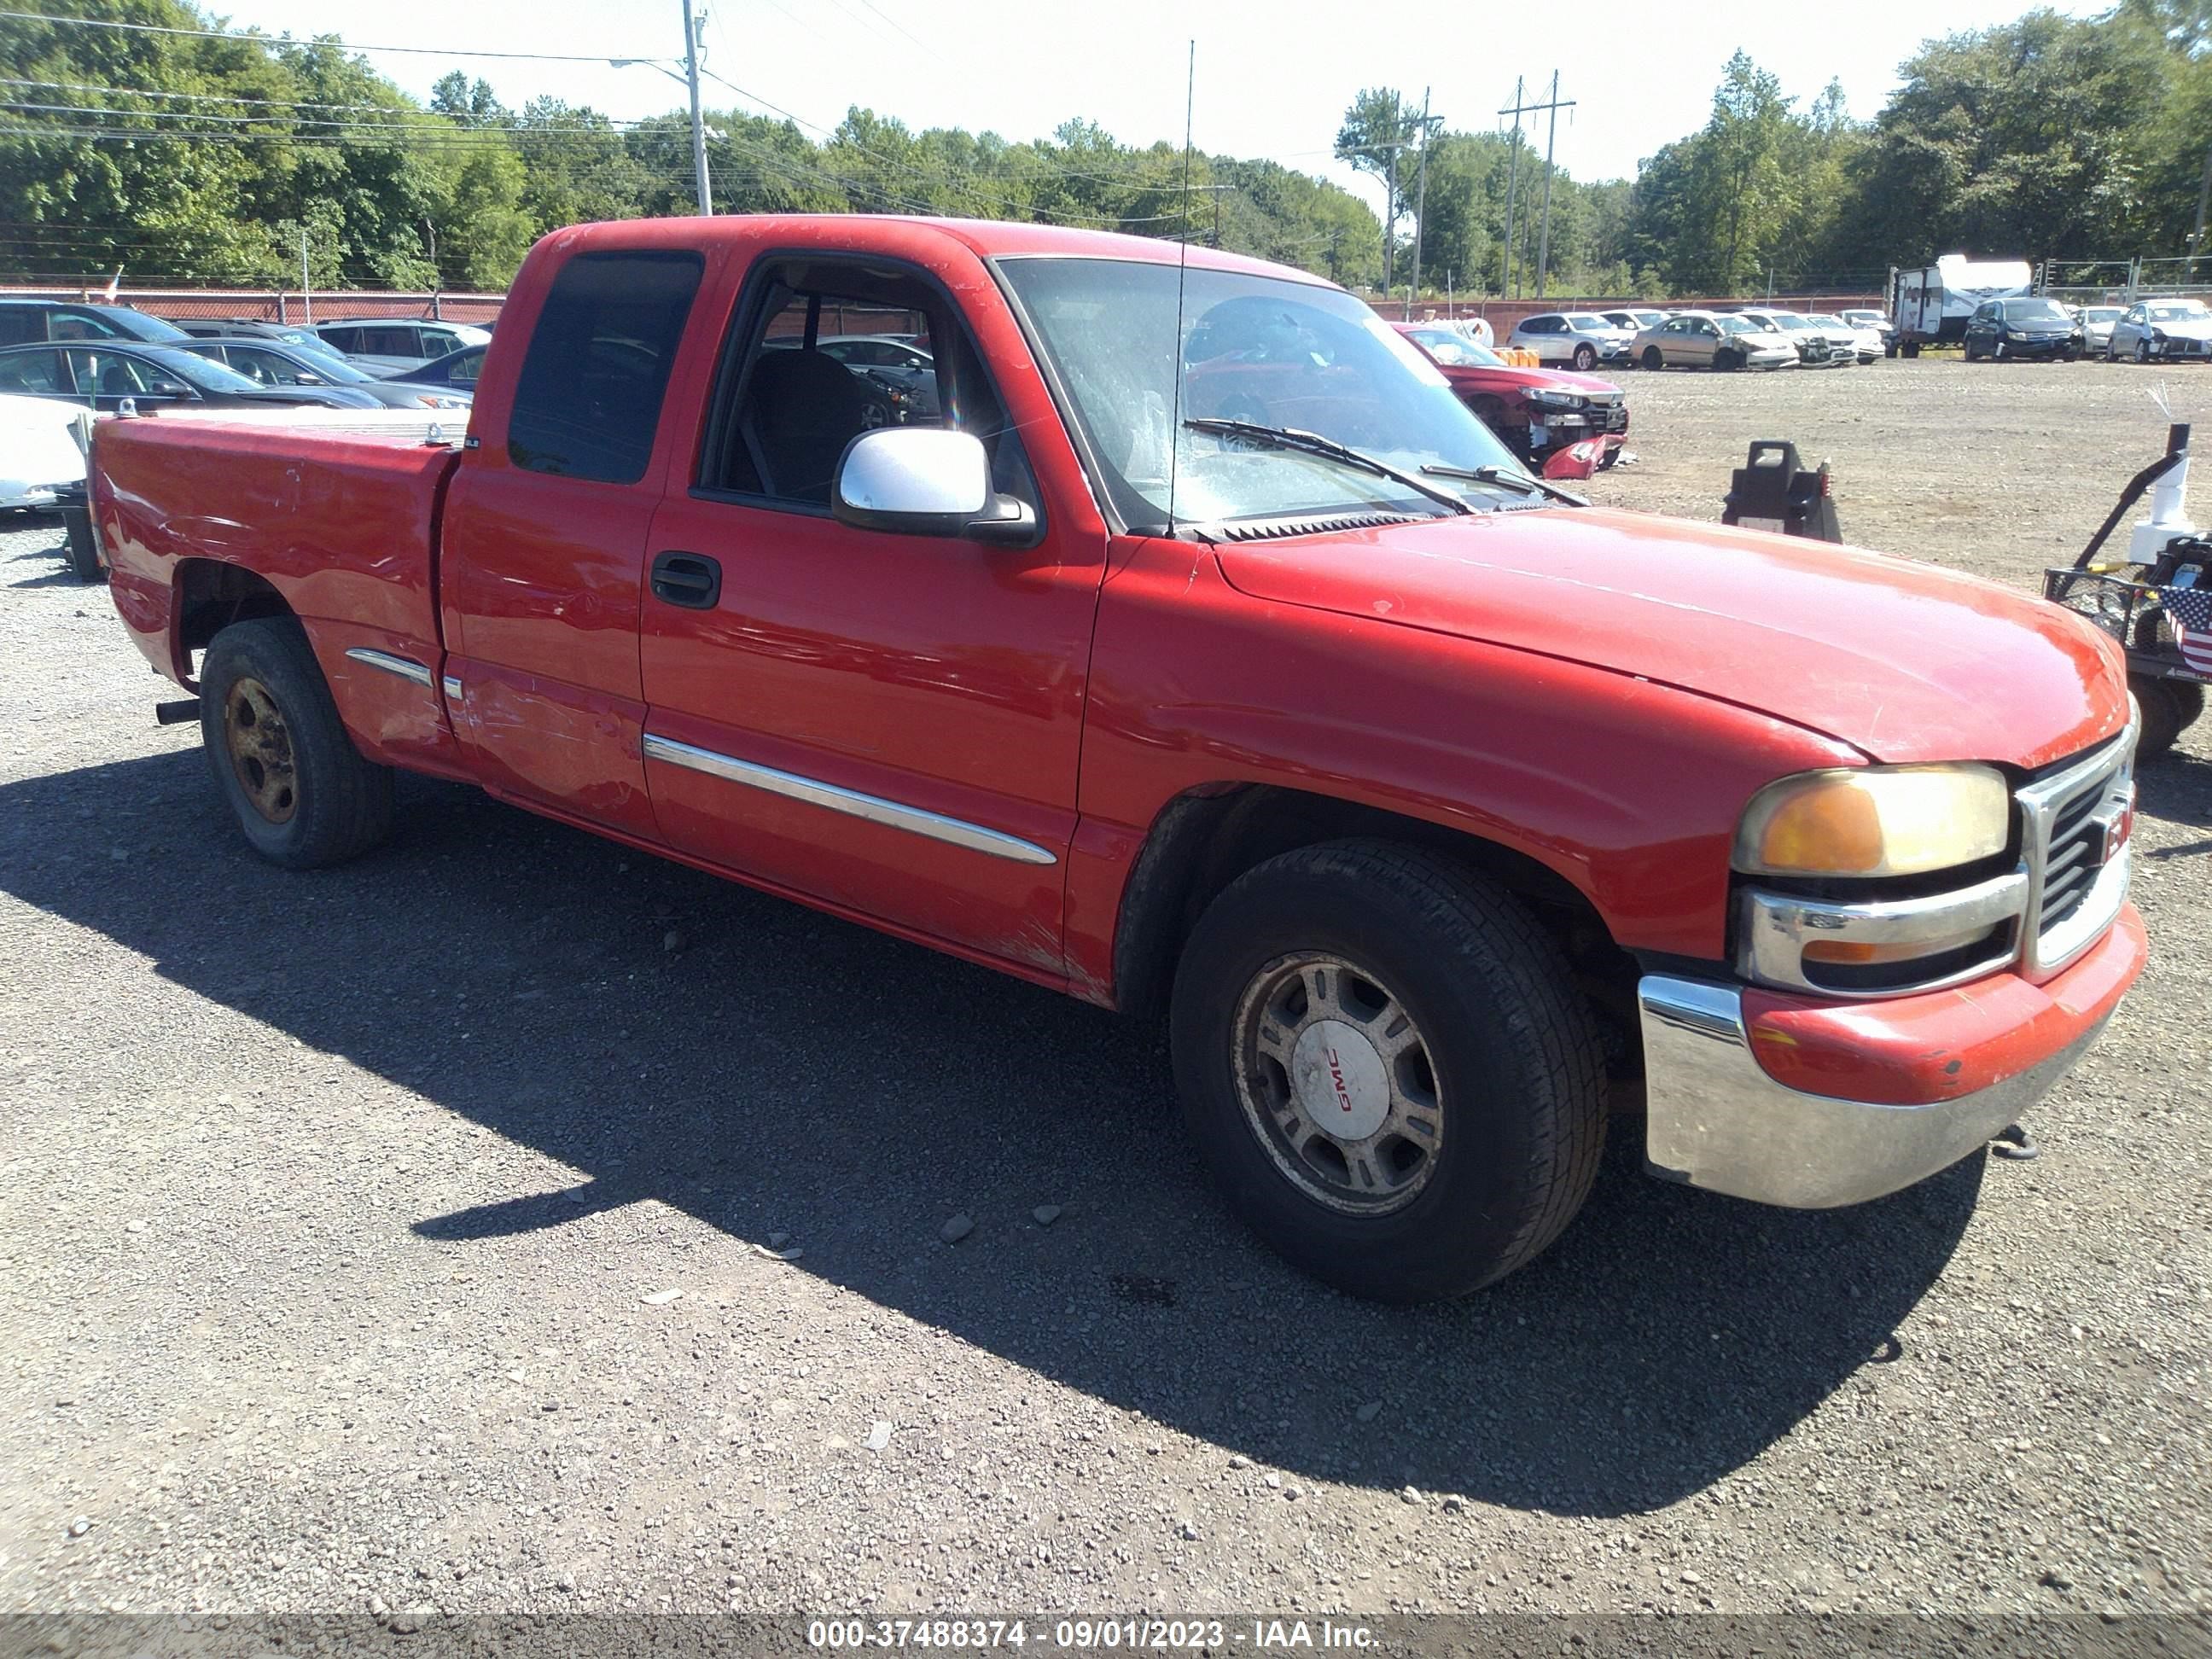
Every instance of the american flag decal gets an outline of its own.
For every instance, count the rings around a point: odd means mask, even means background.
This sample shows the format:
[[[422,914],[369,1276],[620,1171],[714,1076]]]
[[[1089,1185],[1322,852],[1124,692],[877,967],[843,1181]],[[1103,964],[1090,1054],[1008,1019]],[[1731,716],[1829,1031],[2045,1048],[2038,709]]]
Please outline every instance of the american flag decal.
[[[2212,588],[2170,587],[2159,590],[2177,638],[2185,664],[2196,672],[2212,678]]]

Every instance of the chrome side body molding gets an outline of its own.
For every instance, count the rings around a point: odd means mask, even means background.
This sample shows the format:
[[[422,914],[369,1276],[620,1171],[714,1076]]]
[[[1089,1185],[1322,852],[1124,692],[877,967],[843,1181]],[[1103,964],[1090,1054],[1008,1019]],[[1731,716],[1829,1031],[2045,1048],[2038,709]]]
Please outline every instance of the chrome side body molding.
[[[648,733],[641,744],[645,758],[678,766],[738,784],[1012,861],[1036,865],[1056,864],[1056,855],[1045,848],[988,828]]]

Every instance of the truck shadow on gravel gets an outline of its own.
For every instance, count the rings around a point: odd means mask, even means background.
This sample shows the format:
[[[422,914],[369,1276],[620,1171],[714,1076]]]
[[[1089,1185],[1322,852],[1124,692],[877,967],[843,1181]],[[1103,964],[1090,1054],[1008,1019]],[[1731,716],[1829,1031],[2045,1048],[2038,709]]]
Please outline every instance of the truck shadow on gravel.
[[[1597,1194],[1567,1237],[1534,1266],[1466,1304],[1395,1310],[1340,1297],[1292,1273],[1244,1234],[1187,1153],[1158,1036],[1087,1006],[537,819],[461,788],[407,781],[394,843],[345,870],[297,877],[258,864],[220,818],[196,749],[0,786],[0,887],[144,956],[173,982],[586,1172],[585,1181],[413,1223],[425,1246],[465,1256],[476,1243],[653,1197],[745,1242],[787,1232],[802,1259],[737,1281],[772,1294],[775,1273],[808,1271],[1109,1404],[1290,1471],[1389,1489],[1407,1484],[1506,1505],[1601,1516],[1671,1504],[1747,1462],[1870,1366],[1923,1363],[1893,1332],[1950,1259],[1984,1177],[1978,1158],[1885,1202],[1838,1213],[1776,1212],[1645,1179],[1625,1122]],[[948,1247],[938,1230],[956,1212],[973,1217],[974,1233]]]

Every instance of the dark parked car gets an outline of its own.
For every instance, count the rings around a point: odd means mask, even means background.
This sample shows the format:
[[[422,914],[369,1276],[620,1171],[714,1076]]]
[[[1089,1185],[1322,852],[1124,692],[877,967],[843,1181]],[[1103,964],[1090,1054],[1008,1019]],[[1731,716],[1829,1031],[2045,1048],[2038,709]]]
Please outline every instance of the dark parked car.
[[[1965,359],[2029,358],[2074,360],[2084,352],[2084,329],[2081,319],[2052,299],[2042,297],[2019,297],[1989,301],[1978,307],[1968,323],[1963,340]]]
[[[488,350],[485,345],[477,343],[447,354],[416,369],[386,377],[386,384],[472,396]]]
[[[166,320],[125,306],[23,299],[0,299],[0,347],[47,342],[122,339],[156,343],[176,343],[187,338],[183,331]]]
[[[470,391],[401,384],[380,379],[356,366],[324,351],[288,347],[273,340],[258,339],[200,340],[181,348],[222,363],[262,386],[270,387],[347,387],[359,392],[385,407],[465,409],[473,402]]]
[[[176,319],[176,325],[194,338],[264,338],[290,346],[331,351],[314,330],[307,325],[249,319]]]
[[[876,336],[824,336],[817,343],[820,351],[872,379],[905,393],[913,421],[934,421],[941,413],[936,366],[931,354],[902,339]]]
[[[379,408],[378,400],[350,386],[269,387],[183,347],[101,340],[80,343],[24,345],[0,349],[0,392],[62,400],[113,413],[128,398],[146,412],[167,404],[243,407],[271,404],[301,404],[349,408]]]

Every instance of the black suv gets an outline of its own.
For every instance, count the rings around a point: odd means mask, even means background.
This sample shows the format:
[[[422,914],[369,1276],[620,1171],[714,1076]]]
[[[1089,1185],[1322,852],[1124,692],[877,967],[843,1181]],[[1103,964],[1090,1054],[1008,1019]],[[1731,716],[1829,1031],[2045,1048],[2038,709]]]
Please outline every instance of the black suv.
[[[153,344],[173,344],[189,338],[183,330],[157,317],[123,306],[30,299],[0,299],[0,347],[54,342],[122,340]]]

